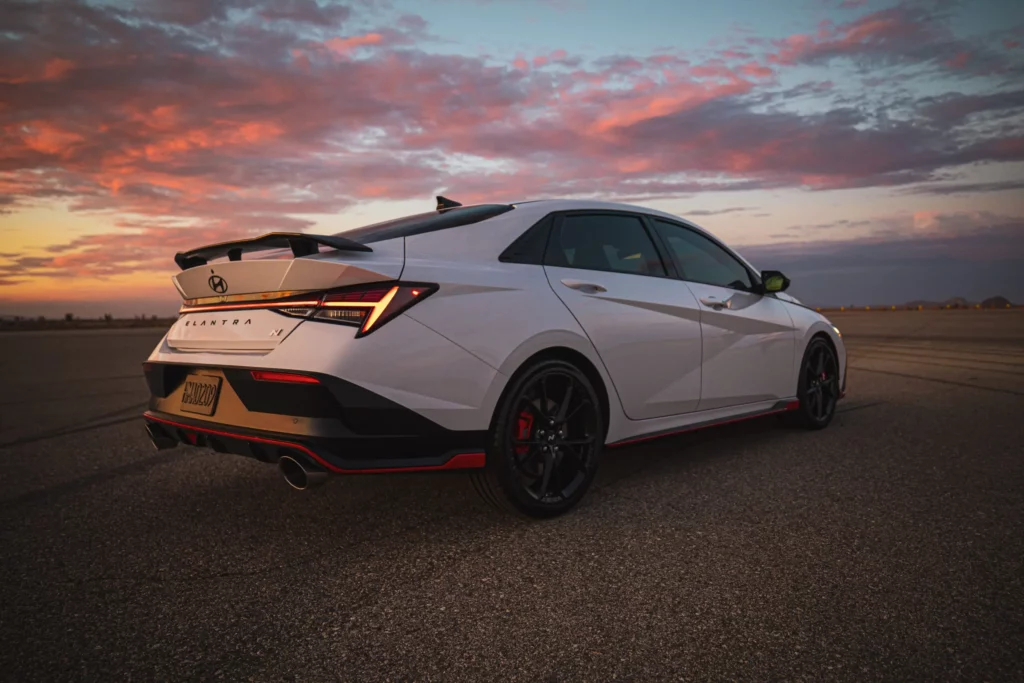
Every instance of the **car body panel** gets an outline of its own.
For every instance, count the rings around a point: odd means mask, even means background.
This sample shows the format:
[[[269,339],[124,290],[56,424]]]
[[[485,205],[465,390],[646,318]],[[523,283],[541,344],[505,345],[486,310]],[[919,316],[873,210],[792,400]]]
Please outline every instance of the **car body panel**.
[[[215,367],[237,367],[322,373],[341,378],[403,405],[448,429],[476,429],[487,422],[479,409],[498,372],[465,350],[404,314],[385,325],[368,337],[357,339],[355,327],[305,321],[297,326],[286,342],[267,352],[225,354],[221,352],[204,351],[190,353],[177,351],[164,340],[148,359],[154,362],[177,363]],[[438,370],[443,371],[443,382],[438,379]]]
[[[773,297],[687,281],[688,287],[699,301],[717,301],[727,305],[717,308],[701,303],[700,317],[703,343],[702,365],[703,369],[699,410],[705,410],[785,398],[794,395],[789,382],[794,373],[793,358],[795,346],[795,331],[786,304]]]
[[[701,314],[696,300],[683,282],[668,278],[552,266],[544,266],[551,287],[572,313],[594,345],[608,370],[627,417],[636,420],[688,413],[698,409],[701,389]],[[566,285],[581,281],[600,285],[606,291],[586,292]]]
[[[216,261],[206,265],[187,269],[173,276],[172,280],[184,299],[228,300],[238,295],[285,292],[308,292],[383,280],[396,279],[401,275],[404,259],[404,241],[397,239],[373,244],[373,252],[330,251],[295,259],[289,251],[279,250],[267,251],[239,261]],[[213,289],[211,278],[218,278],[227,285],[225,290]]]
[[[221,351],[228,352],[269,351],[280,345],[301,323],[300,319],[287,317],[270,310],[254,309],[218,312],[197,312],[179,318],[172,326],[165,339],[167,345],[177,351]]]
[[[555,212],[599,209],[623,211],[681,221],[671,214],[632,205],[578,200],[517,202],[515,209],[478,223],[372,243],[373,253],[329,251],[298,259],[281,252],[239,262],[218,261],[181,272],[174,278],[184,299],[213,297],[208,278],[216,273],[229,281],[229,293],[250,295],[396,280],[437,283],[439,290],[369,334],[358,338],[353,327],[259,311],[252,326],[268,324],[266,336],[212,325],[193,327],[191,322],[224,317],[218,313],[186,313],[151,353],[150,361],[213,368],[260,368],[320,373],[343,380],[401,406],[447,430],[481,433],[490,428],[495,409],[513,376],[533,357],[544,352],[570,352],[584,358],[593,368],[608,397],[607,443],[618,443],[701,424],[770,412],[790,403],[797,394],[797,371],[804,349],[814,335],[823,334],[833,341],[844,378],[847,358],[841,336],[823,316],[786,296],[716,292],[732,299],[731,309],[716,311],[698,303],[709,291],[681,280],[498,261],[503,250],[538,221]],[[560,280],[598,278],[608,291],[592,295],[565,288]],[[274,419],[275,431],[285,434],[284,421]]]

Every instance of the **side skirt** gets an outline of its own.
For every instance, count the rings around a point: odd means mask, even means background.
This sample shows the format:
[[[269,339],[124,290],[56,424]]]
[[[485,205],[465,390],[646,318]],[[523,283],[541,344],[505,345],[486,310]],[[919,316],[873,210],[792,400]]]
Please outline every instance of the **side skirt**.
[[[754,419],[762,417],[796,410],[799,406],[799,400],[787,400],[778,402],[769,408],[759,410],[749,413],[704,421],[681,427],[658,431],[606,444],[605,448],[616,448],[656,439],[682,434],[701,429],[735,423]]]

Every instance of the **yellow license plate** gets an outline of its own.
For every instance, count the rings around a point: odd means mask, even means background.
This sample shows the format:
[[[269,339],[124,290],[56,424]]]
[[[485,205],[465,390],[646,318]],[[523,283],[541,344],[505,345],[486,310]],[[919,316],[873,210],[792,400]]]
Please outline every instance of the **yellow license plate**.
[[[210,416],[214,413],[221,386],[221,377],[193,374],[186,378],[180,406],[182,411]]]

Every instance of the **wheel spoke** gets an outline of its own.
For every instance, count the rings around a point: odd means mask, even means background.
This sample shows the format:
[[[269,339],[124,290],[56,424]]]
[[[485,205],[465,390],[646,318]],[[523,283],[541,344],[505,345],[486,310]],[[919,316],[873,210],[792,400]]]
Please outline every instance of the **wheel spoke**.
[[[585,463],[579,452],[573,447],[565,446],[562,451],[573,460],[575,461],[577,470],[581,470],[585,469]]]
[[[527,466],[537,459],[538,456],[543,455],[543,451],[535,447],[530,447],[524,455],[515,457],[520,467]]]
[[[562,421],[567,422],[573,418],[583,407],[588,405],[592,405],[589,399],[583,398],[577,405]]]
[[[545,452],[541,486],[538,492],[538,497],[543,498],[546,493],[547,493],[551,478],[552,471],[554,463],[554,455],[550,452]]]
[[[542,408],[541,418],[548,419],[548,415],[547,414],[549,401],[547,386],[547,381],[550,375],[546,374],[541,377],[540,384]]]
[[[570,378],[569,382],[568,382],[565,395],[561,402],[557,413],[554,419],[556,422],[561,423],[565,421],[568,408],[572,398],[574,381]]]
[[[597,447],[597,433],[601,424],[597,401],[583,381],[570,370],[550,369],[535,376],[532,382],[523,387],[520,395],[513,404],[516,415],[523,413],[518,422],[511,420],[504,440],[522,491],[545,505],[553,505],[574,495],[587,479]],[[533,421],[529,434],[523,428],[531,416]]]
[[[545,416],[540,411],[539,407],[536,405],[537,399],[530,396],[529,393],[524,391],[524,392],[515,406],[515,412],[519,412],[520,407],[524,407],[531,412],[534,416],[543,418]]]

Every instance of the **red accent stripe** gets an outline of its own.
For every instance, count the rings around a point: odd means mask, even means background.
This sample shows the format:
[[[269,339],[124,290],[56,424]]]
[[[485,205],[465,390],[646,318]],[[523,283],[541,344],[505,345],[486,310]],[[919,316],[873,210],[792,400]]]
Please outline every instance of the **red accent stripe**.
[[[251,374],[254,380],[263,381],[291,383],[314,384],[319,384],[320,382],[317,378],[301,374],[270,371],[251,370]]]
[[[325,302],[378,302],[388,293],[389,288],[383,289],[374,289],[363,291],[354,291],[328,295],[324,299]]]
[[[459,453],[442,465],[420,466],[394,468],[360,469],[351,470],[337,467],[329,463],[308,448],[300,444],[289,442],[250,436],[187,425],[156,417],[147,412],[143,418],[181,429],[245,441],[285,447],[301,451],[316,461],[329,471],[340,474],[368,474],[472,469],[484,468],[486,458],[485,453]]]
[[[799,400],[794,400],[789,402],[781,409],[764,412],[718,421],[683,428],[669,432],[635,438],[610,444],[605,448],[615,448],[667,437],[679,435],[707,428],[727,425],[791,411],[799,409]]]
[[[305,300],[301,301],[276,301],[251,303],[199,305],[191,306],[182,305],[179,310],[179,314],[211,312],[219,312],[237,310],[280,308],[312,308],[318,306],[320,302],[319,300]]]

